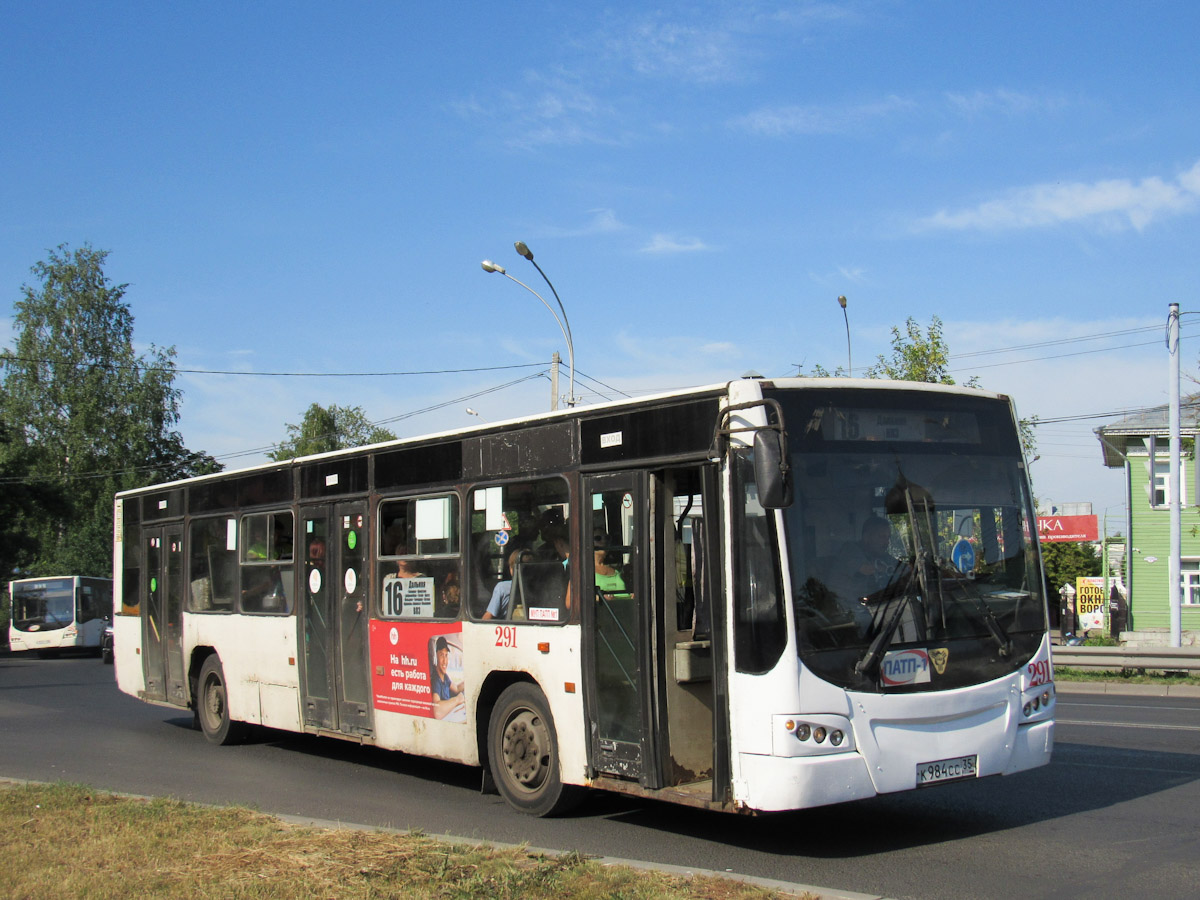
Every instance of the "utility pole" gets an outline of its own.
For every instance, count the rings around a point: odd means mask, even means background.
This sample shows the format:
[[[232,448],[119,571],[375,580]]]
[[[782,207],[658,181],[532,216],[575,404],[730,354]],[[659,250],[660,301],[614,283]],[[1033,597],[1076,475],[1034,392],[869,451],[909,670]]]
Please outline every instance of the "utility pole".
[[[551,365],[551,388],[552,392],[551,403],[551,411],[558,410],[559,384],[559,370],[561,359],[558,351],[554,351],[552,356]]]

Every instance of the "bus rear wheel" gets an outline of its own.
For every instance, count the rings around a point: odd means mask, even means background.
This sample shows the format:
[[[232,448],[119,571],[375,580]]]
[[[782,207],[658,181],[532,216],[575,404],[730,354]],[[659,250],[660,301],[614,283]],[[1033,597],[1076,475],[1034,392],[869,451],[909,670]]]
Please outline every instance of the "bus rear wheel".
[[[207,740],[212,744],[225,745],[240,742],[248,732],[244,723],[231,721],[229,714],[227,685],[219,657],[214,654],[206,659],[200,671],[196,701],[196,717]]]
[[[488,749],[489,765],[497,788],[508,803],[520,811],[539,816],[559,815],[575,806],[582,797],[582,789],[562,784],[556,732],[547,703],[539,688],[527,683],[518,683],[507,688],[500,696],[491,714],[488,731]]]

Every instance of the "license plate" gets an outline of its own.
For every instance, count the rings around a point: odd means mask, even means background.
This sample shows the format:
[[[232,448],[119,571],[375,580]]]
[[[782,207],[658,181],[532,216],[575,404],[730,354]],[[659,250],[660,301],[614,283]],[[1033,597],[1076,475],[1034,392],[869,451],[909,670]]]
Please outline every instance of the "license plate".
[[[977,754],[917,764],[917,787],[933,784],[960,780],[977,777]]]

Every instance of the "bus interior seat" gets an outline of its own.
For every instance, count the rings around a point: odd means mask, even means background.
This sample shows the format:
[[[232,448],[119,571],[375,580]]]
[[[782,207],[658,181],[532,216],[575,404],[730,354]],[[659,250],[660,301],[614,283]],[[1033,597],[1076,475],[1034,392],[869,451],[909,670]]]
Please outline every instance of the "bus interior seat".
[[[554,609],[560,618],[564,613],[566,589],[568,577],[567,572],[560,560],[521,562],[515,567],[512,602],[512,618],[527,618],[530,609]]]

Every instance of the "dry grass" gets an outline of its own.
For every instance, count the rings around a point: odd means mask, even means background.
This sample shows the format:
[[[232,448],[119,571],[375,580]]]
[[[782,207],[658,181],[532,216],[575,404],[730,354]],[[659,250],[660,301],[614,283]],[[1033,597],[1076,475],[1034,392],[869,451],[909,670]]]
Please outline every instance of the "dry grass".
[[[739,882],[720,878],[687,878],[596,864],[575,854],[545,856],[517,850],[440,843],[423,835],[320,829],[287,825],[272,817],[241,808],[214,809],[161,799],[142,801],[116,797],[76,785],[0,785],[0,829],[4,862],[0,866],[0,896],[15,898],[275,898],[310,900],[497,898],[572,900],[604,897],[631,900],[759,900],[779,896]]]
[[[1098,670],[1078,669],[1055,665],[1054,670],[1055,681],[1098,682],[1129,684],[1150,684],[1163,686],[1180,685],[1200,685],[1200,675],[1176,673],[1168,674],[1160,672],[1141,670]]]

